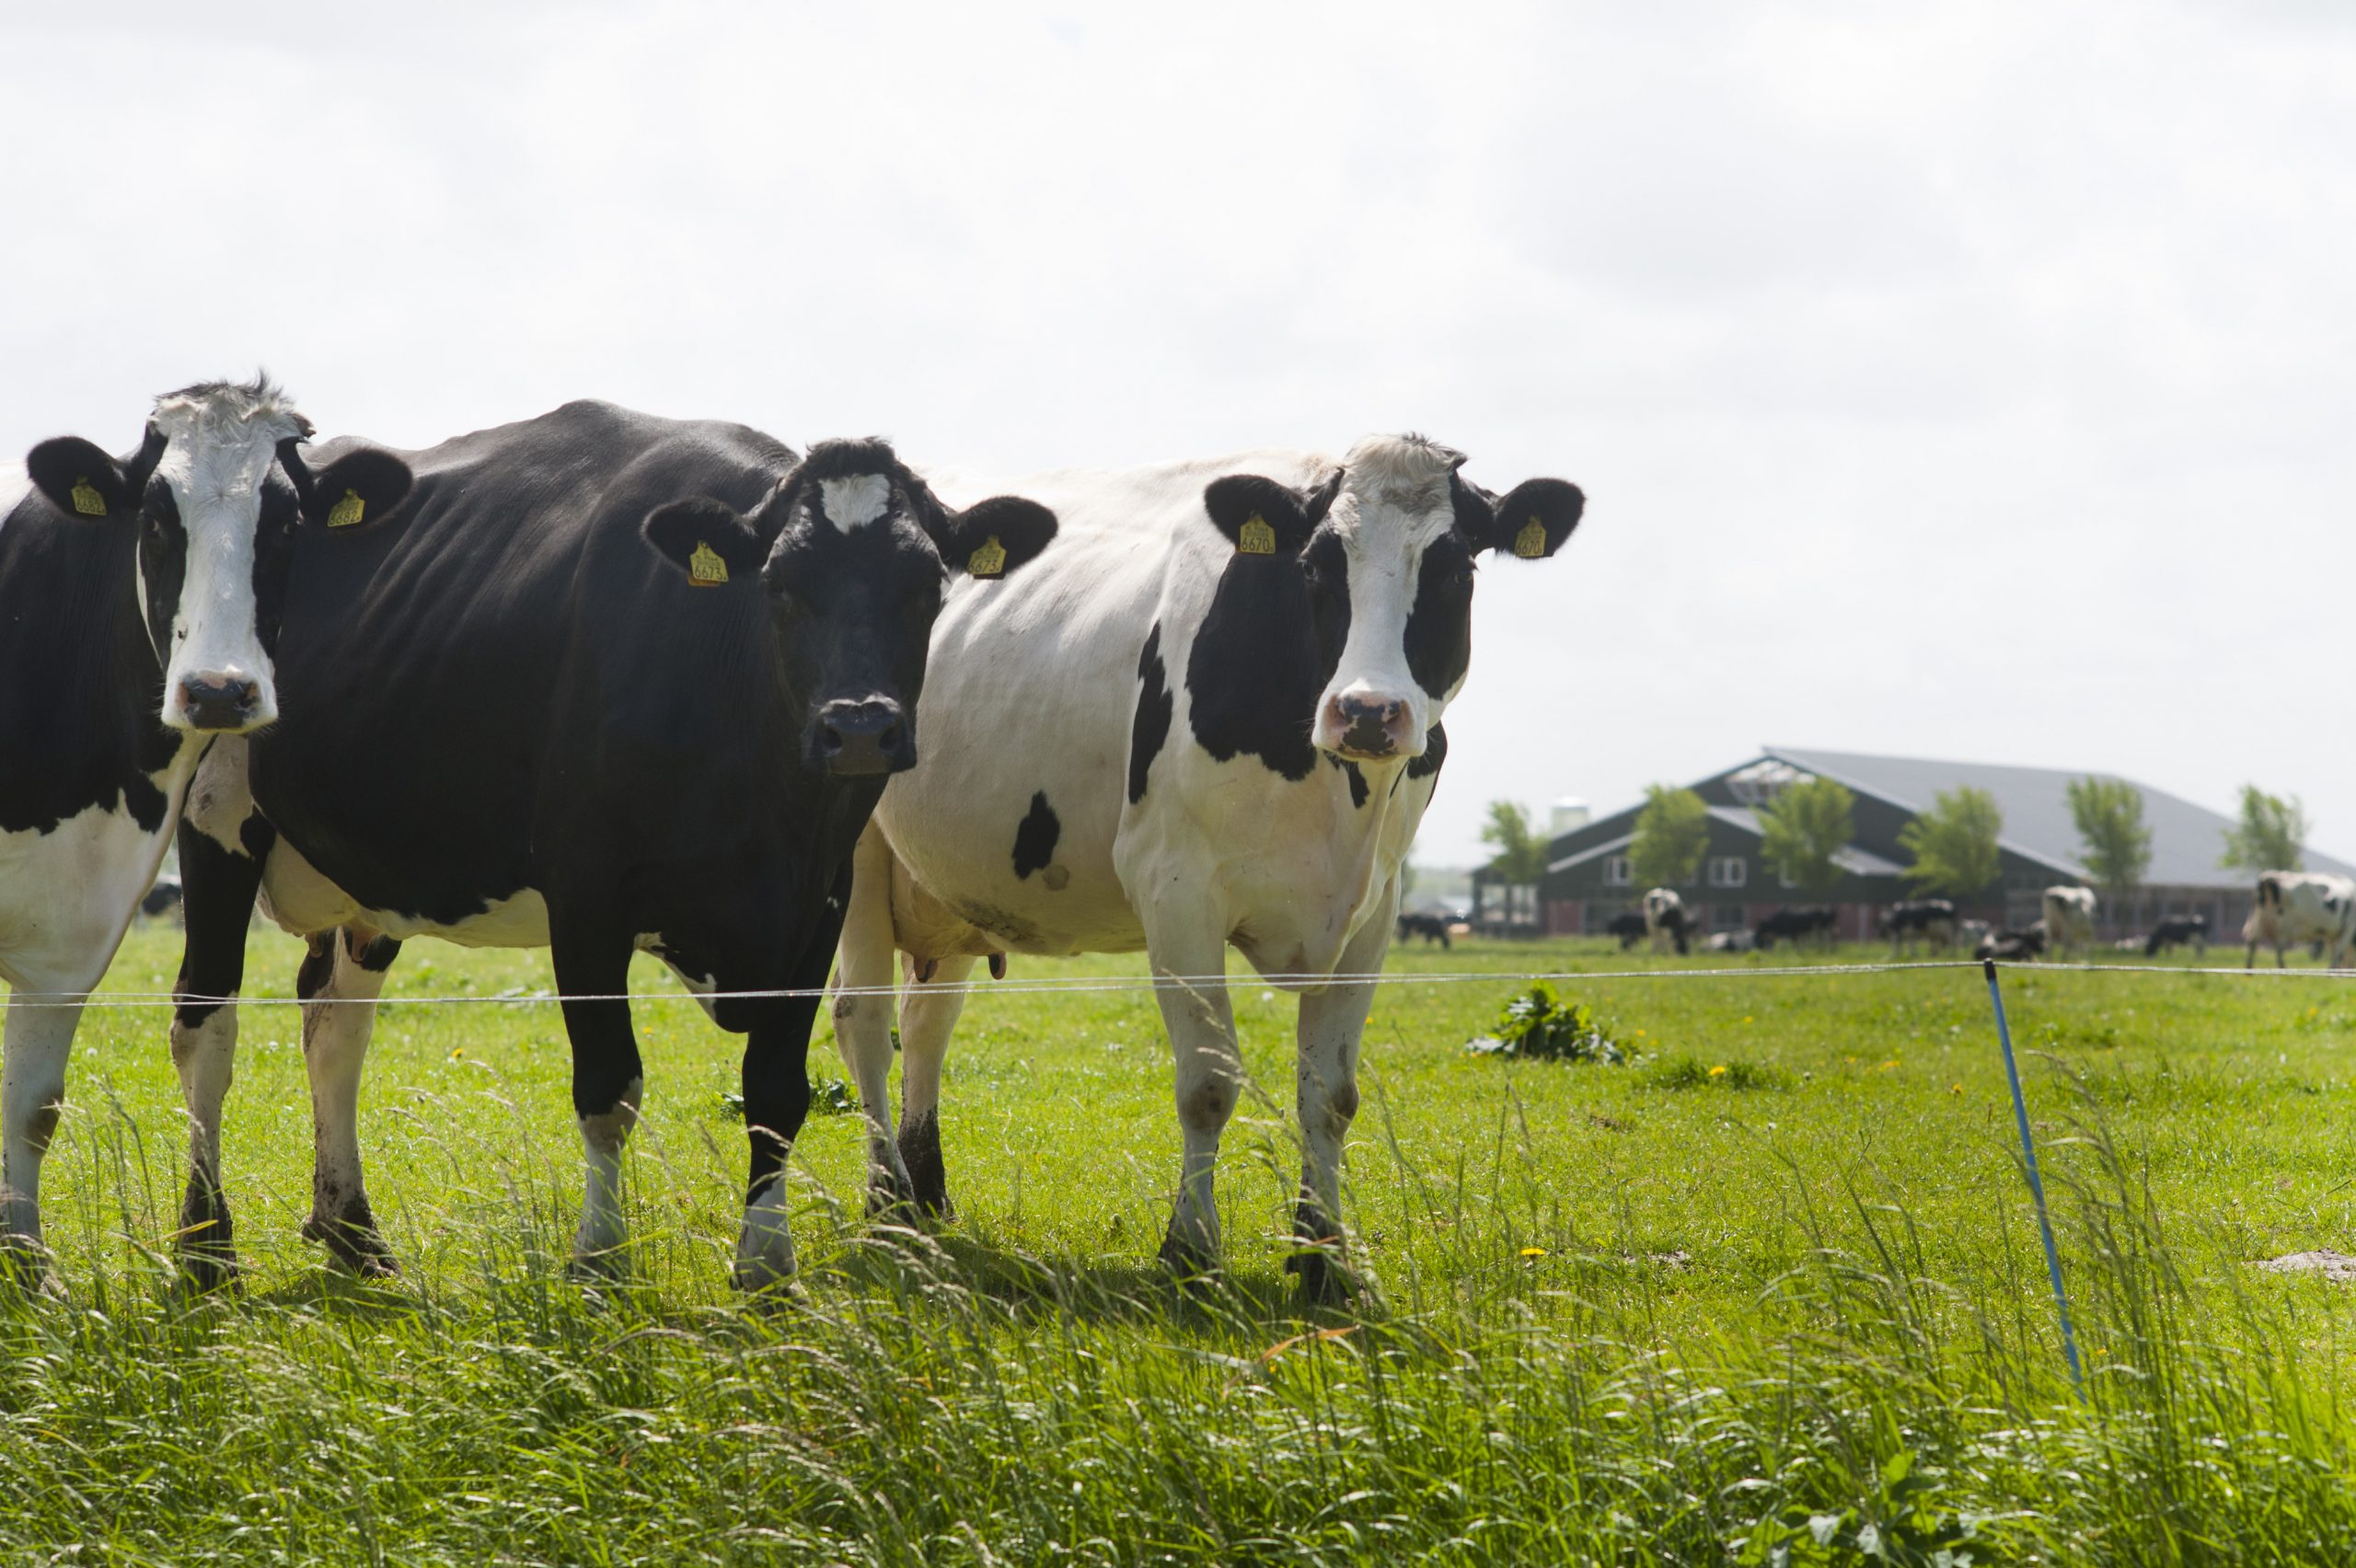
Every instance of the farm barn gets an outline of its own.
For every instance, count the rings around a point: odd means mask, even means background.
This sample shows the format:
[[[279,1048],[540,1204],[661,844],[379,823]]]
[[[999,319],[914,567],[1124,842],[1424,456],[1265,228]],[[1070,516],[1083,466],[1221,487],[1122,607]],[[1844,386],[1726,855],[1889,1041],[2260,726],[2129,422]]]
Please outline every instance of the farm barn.
[[[2085,878],[2066,788],[2084,772],[1769,746],[1759,755],[1690,785],[1711,808],[1711,832],[1702,872],[1680,891],[1706,932],[1748,928],[1776,908],[1804,900],[1760,859],[1761,826],[1755,811],[1785,786],[1810,777],[1833,778],[1854,792],[1855,837],[1841,859],[1848,874],[1827,900],[1841,911],[1840,935],[1849,940],[1872,937],[1880,910],[1910,895],[1900,873],[1911,859],[1899,841],[1902,830],[1942,792],[1969,785],[1994,797],[2004,818],[2000,883],[1961,912],[1967,917],[2017,928],[2038,918],[2041,889]],[[2211,930],[2232,941],[2249,907],[2251,879],[2217,866],[2227,818],[2150,786],[2139,784],[2154,841],[2147,880],[2123,909],[2107,897],[2098,914],[2098,931],[2106,939],[2146,929],[2165,915],[2206,914]],[[1641,893],[1628,857],[1640,804],[1632,804],[1553,838],[1546,878],[1529,892],[1484,884],[1476,889],[1477,908],[1520,917],[1488,923],[1537,934],[1598,934]],[[2349,875],[2349,865],[2310,850],[2306,869]]]

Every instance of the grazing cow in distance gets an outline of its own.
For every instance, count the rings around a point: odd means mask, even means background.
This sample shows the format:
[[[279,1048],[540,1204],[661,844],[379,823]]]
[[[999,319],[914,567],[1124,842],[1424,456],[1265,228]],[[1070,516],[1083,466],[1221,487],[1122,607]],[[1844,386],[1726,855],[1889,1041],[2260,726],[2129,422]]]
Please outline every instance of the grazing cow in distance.
[[[960,598],[941,619],[920,722],[932,738],[928,761],[893,782],[860,847],[834,1007],[837,1038],[870,1118],[872,1205],[888,1211],[949,1212],[939,1116],[940,1071],[975,954],[1147,951],[1174,1058],[1174,1098],[1184,1153],[1161,1258],[1183,1275],[1215,1269],[1221,1247],[1213,1177],[1218,1145],[1243,1084],[1224,969],[1230,943],[1273,985],[1299,993],[1295,1101],[1304,1151],[1289,1266],[1313,1297],[1343,1286],[1340,1174],[1372,983],[1393,937],[1400,868],[1437,781],[1447,743],[1441,719],[1469,670],[1474,572],[1485,557],[1511,571],[1554,554],[1580,519],[1581,493],[1561,479],[1532,479],[1498,497],[1466,479],[1460,453],[1414,435],[1366,439],[1342,457],[1275,450],[1118,472],[1068,470],[1019,482],[1060,516],[1058,547],[1020,582]],[[886,1094],[894,1018],[891,986],[895,948],[908,958],[899,1012],[903,1113],[896,1135]]]
[[[2356,882],[2333,874],[2269,870],[2258,879],[2255,901],[2245,924],[2246,968],[2253,966],[2258,947],[2262,940],[2274,949],[2279,967],[2285,967],[2285,948],[2304,943],[2316,943],[2328,951],[2330,968],[2344,967],[2356,940]]]
[[[1838,926],[1838,911],[1831,906],[1779,908],[1760,921],[1754,931],[1755,945],[1759,951],[1769,951],[1777,940],[1799,945],[1819,938],[1828,943],[1834,939]]]
[[[1628,911],[1614,917],[1606,927],[1606,933],[1619,940],[1621,951],[1626,952],[1648,936],[1648,923],[1641,911]]]
[[[393,1266],[364,1187],[356,1124],[360,1076],[375,998],[403,940],[431,934],[468,946],[549,947],[572,1055],[572,1098],[585,1159],[576,1268],[610,1270],[625,1239],[620,1161],[642,1100],[643,1071],[626,996],[632,955],[643,950],[670,967],[724,1032],[745,1035],[741,1080],[750,1159],[733,1276],[740,1288],[764,1288],[794,1273],[783,1164],[808,1111],[807,1042],[849,890],[849,854],[889,774],[915,764],[929,633],[955,574],[991,593],[1047,548],[1055,519],[1034,503],[1001,497],[952,512],[879,441],[822,443],[804,455],[737,424],[659,419],[582,401],[411,455],[417,488],[372,534],[298,548],[282,641],[285,717],[252,740],[216,744],[198,773],[180,837],[189,936],[171,1042],[199,1141],[183,1217],[183,1259],[202,1282],[235,1266],[218,1168],[218,1127],[236,1028],[247,922],[258,891],[273,920],[310,944],[297,981],[318,1136],[313,1206],[304,1230],[347,1267],[379,1274]]]
[[[1673,941],[1676,952],[1681,955],[1689,951],[1692,923],[1679,894],[1668,887],[1655,887],[1642,896],[1641,906],[1653,953],[1664,952]]]
[[[1435,941],[1445,950],[1453,948],[1449,917],[1426,913],[1402,913],[1397,919],[1397,937],[1403,942],[1413,938],[1421,938],[1427,947]]]
[[[1957,944],[1975,951],[1993,934],[1993,928],[1988,922],[1978,919],[1960,919],[1957,924],[1954,940]]]
[[[1705,951],[1718,953],[1742,952],[1754,951],[1756,943],[1753,932],[1738,929],[1715,933],[1709,936],[1703,945]]]
[[[1975,958],[1983,961],[1992,958],[2002,962],[2019,962],[2035,960],[2042,955],[2046,950],[2048,936],[2044,921],[2039,920],[2024,928],[2000,930],[1982,939],[1976,949]]]
[[[2143,944],[2142,951],[2146,956],[2155,956],[2177,945],[2188,944],[2192,946],[2197,956],[2204,956],[2210,939],[2210,923],[2205,913],[2165,917],[2158,922]]]
[[[1880,920],[1881,929],[1892,940],[1894,954],[1901,953],[1916,940],[1926,941],[1934,951],[1945,951],[1954,940],[1958,921],[1957,905],[1944,897],[1900,902],[1883,912]]]
[[[2041,906],[2049,947],[2062,956],[2070,955],[2094,942],[2096,895],[2091,888],[2055,884],[2043,890]]]
[[[313,427],[281,389],[260,376],[248,384],[202,383],[158,398],[137,453],[118,458],[80,438],[50,439],[30,451],[25,492],[0,496],[0,976],[9,984],[0,1122],[0,1249],[40,1284],[50,1284],[40,1215],[40,1169],[59,1116],[82,996],[99,983],[164,855],[190,779],[211,738],[267,725],[280,711],[272,655],[289,547],[295,533],[342,525],[341,507],[362,530],[406,491],[408,470],[383,452],[355,451],[312,480],[295,450]]]
[[[157,917],[179,909],[184,893],[178,875],[167,873],[159,878],[140,900],[140,914],[151,917]]]

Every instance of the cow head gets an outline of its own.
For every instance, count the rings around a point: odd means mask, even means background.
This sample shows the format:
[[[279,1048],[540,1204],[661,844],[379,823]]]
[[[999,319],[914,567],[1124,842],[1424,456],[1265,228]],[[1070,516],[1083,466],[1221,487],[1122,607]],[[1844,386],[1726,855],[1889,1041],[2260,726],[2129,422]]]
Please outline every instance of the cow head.
[[[999,579],[1036,558],[1054,536],[1057,522],[1048,509],[1019,497],[995,497],[953,513],[879,440],[821,442],[749,516],[708,497],[671,503],[649,515],[643,529],[650,545],[699,584],[740,590],[755,582],[768,596],[784,689],[801,711],[803,755],[811,767],[843,776],[887,774],[915,766],[914,714],[923,682],[930,631],[951,576]]]
[[[34,484],[64,514],[93,525],[134,527],[136,584],[143,624],[163,670],[161,720],[172,728],[199,732],[247,732],[274,721],[277,708],[271,660],[289,546],[295,528],[370,522],[399,502],[411,483],[406,464],[381,450],[354,451],[313,479],[294,449],[313,430],[280,388],[259,376],[247,384],[202,383],[158,398],[139,453],[121,461],[80,437],[57,437],[34,447],[26,463]]]
[[[1584,497],[1573,484],[1549,478],[1525,481],[1501,499],[1461,478],[1463,455],[1416,435],[1371,438],[1354,447],[1340,468],[1309,490],[1297,490],[1261,476],[1234,474],[1211,482],[1204,497],[1211,519],[1242,558],[1267,557],[1245,570],[1295,572],[1304,594],[1321,682],[1310,724],[1310,742],[1329,755],[1365,765],[1417,757],[1469,668],[1471,605],[1476,559],[1485,551],[1526,560],[1550,557],[1565,543],[1581,516]]]

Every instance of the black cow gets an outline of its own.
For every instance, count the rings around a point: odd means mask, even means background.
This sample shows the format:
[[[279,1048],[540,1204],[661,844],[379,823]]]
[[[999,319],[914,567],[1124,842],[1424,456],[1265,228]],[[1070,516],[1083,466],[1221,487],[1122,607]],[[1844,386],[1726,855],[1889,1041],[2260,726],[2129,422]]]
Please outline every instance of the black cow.
[[[1639,911],[1630,911],[1614,917],[1605,928],[1608,934],[1618,939],[1623,952],[1629,951],[1648,936],[1649,928],[1644,914]]]
[[[250,383],[202,383],[157,398],[140,448],[119,458],[77,437],[43,441],[25,461],[26,493],[0,496],[0,978],[10,986],[0,1104],[0,1251],[37,1284],[50,1284],[39,1205],[40,1167],[59,1114],[83,995],[98,986],[165,852],[187,788],[212,734],[264,725],[277,716],[272,656],[287,549],[298,530],[325,526],[329,506],[305,504],[289,478],[312,427],[280,388],[260,377]],[[362,511],[398,502],[408,473],[385,454],[360,451],[326,477]]]
[[[2188,944],[2194,948],[2196,955],[2204,955],[2210,938],[2210,925],[2205,914],[2163,917],[2150,934],[2142,947],[2146,956],[2155,956],[2177,945]]]
[[[1898,903],[1883,912],[1880,919],[1881,930],[1892,940],[1894,952],[1901,952],[1915,940],[1925,940],[1936,951],[1945,951],[1953,941],[1958,917],[1957,906],[1947,899],[1925,899]]]
[[[1761,951],[1770,950],[1778,940],[1800,944],[1820,936],[1826,942],[1832,940],[1838,928],[1838,911],[1829,905],[1778,909],[1760,922],[1754,931],[1755,947]]]
[[[205,999],[237,993],[248,916],[259,889],[280,925],[310,940],[298,982],[318,1137],[313,1208],[305,1231],[362,1272],[391,1268],[361,1181],[355,1101],[374,1000],[403,939],[432,933],[472,945],[550,946],[572,1055],[572,1095],[588,1165],[576,1262],[607,1268],[623,1240],[619,1159],[641,1099],[641,1065],[624,994],[633,951],[653,951],[698,993],[804,989],[808,995],[714,998],[704,1005],[721,1029],[746,1035],[742,1080],[751,1161],[734,1280],[756,1289],[792,1273],[782,1163],[809,1108],[806,1043],[849,892],[849,856],[890,772],[912,766],[929,634],[953,571],[1001,576],[1038,556],[1057,528],[1043,507],[1001,496],[953,514],[880,442],[824,443],[806,456],[741,425],[663,421],[599,403],[578,404],[411,455],[417,487],[401,510],[367,534],[303,542],[281,641],[285,718],[252,741],[216,744],[200,771],[180,837],[189,936],[172,1043],[194,1123],[216,1133],[235,1038],[234,1009]],[[181,1245],[201,1281],[234,1264],[214,1137],[203,1136],[189,1185]]]
[[[1452,948],[1450,923],[1448,917],[1423,913],[1405,913],[1398,917],[1396,926],[1397,937],[1401,940],[1420,937],[1428,945],[1436,940],[1444,950]]]

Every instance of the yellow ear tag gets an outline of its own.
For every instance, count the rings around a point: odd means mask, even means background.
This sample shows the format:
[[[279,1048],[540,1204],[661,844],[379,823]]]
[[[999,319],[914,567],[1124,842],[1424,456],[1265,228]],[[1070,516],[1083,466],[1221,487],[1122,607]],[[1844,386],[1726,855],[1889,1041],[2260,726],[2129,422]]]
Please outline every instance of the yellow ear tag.
[[[713,586],[726,583],[730,579],[725,562],[707,542],[699,541],[688,560],[690,584],[698,586]]]
[[[1519,558],[1535,559],[1544,556],[1546,548],[1546,531],[1542,522],[1534,515],[1526,524],[1517,536],[1514,546],[1514,553]]]
[[[327,526],[333,528],[355,525],[362,522],[364,513],[364,501],[352,490],[347,489],[345,495],[330,511],[327,519]]]
[[[1256,555],[1274,555],[1276,551],[1276,533],[1261,515],[1254,513],[1243,524],[1238,533],[1238,549],[1240,553]]]
[[[70,493],[75,513],[90,516],[105,516],[108,511],[107,503],[98,490],[88,483],[87,477],[78,477]]]
[[[1003,576],[1007,559],[1007,552],[998,536],[989,536],[969,557],[967,570],[970,576],[982,579],[995,579]]]

